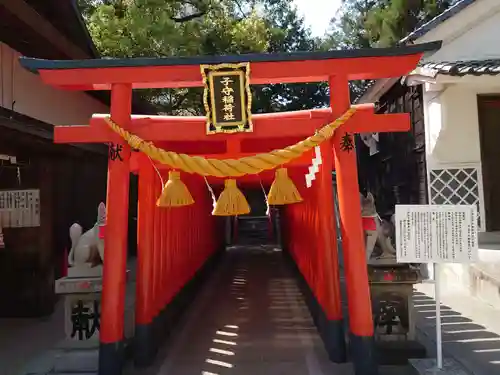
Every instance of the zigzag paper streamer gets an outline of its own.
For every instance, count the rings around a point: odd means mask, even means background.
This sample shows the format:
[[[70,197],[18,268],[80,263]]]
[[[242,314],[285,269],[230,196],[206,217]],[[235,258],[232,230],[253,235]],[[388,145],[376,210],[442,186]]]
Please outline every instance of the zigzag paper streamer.
[[[315,152],[315,156],[312,160],[312,164],[309,168],[309,173],[305,175],[306,183],[306,187],[309,188],[312,186],[312,181],[314,181],[316,175],[319,171],[319,167],[322,163],[322,159],[321,155],[320,146],[317,146],[314,148]]]

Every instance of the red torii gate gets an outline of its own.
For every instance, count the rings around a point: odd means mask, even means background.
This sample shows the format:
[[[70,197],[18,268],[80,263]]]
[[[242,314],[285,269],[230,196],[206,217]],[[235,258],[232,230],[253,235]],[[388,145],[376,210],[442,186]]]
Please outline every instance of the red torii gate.
[[[439,49],[440,42],[395,48],[303,53],[148,59],[112,59],[69,61],[51,61],[21,58],[21,64],[28,70],[39,73],[45,83],[69,90],[111,90],[111,118],[122,127],[145,140],[172,151],[218,158],[238,158],[287,146],[303,139],[325,124],[339,117],[350,107],[349,80],[374,79],[401,76],[413,70],[424,52]],[[184,259],[182,274],[174,265],[179,256],[179,239],[173,239],[170,232],[184,224],[193,223],[208,223],[207,218],[196,209],[175,209],[175,221],[170,209],[161,211],[153,206],[160,187],[151,162],[132,150],[104,121],[105,115],[93,115],[89,126],[56,126],[54,138],[56,143],[112,143],[122,146],[121,159],[108,160],[107,219],[105,237],[106,259],[104,269],[101,316],[99,375],[121,375],[123,362],[124,292],[125,287],[129,175],[131,171],[139,173],[139,220],[136,319],[137,349],[151,347],[152,324],[194,273],[220,244],[212,231],[217,224],[211,221],[207,228],[200,224],[188,239],[191,247],[206,246],[202,255],[189,252],[197,261],[186,265]],[[373,106],[359,106],[357,111],[331,140],[322,144],[323,164],[314,186],[317,218],[315,228],[318,239],[313,239],[322,261],[316,270],[321,276],[321,285],[308,282],[323,311],[326,320],[320,327],[330,358],[337,362],[344,362],[346,357],[340,294],[332,189],[331,170],[336,170],[344,252],[344,264],[349,304],[349,320],[351,352],[357,375],[377,374],[373,351],[373,325],[363,235],[355,152],[341,151],[341,137],[346,133],[408,131],[410,117],[406,114],[375,115]],[[331,99],[330,108],[326,109],[257,115],[253,115],[254,131],[247,133],[206,135],[206,117],[131,116],[131,89],[150,88],[181,88],[202,86],[201,64],[237,63],[243,61],[251,63],[250,84],[263,84],[329,81]],[[311,152],[290,164],[300,172],[310,164]],[[138,355],[138,364],[150,364],[154,349],[142,349],[143,355]],[[243,183],[269,182],[270,175],[264,171],[258,179],[247,177],[240,178]],[[211,204],[200,193],[194,192],[202,210]],[[292,218],[300,205],[285,210]],[[170,274],[179,279],[174,286],[169,285]],[[293,222],[286,222],[286,228],[293,229]],[[212,184],[220,183],[220,179],[209,179]],[[206,236],[213,236],[215,240],[205,241]],[[191,189],[195,185],[187,179]],[[162,227],[171,229],[166,234]],[[297,257],[298,253],[289,249]]]

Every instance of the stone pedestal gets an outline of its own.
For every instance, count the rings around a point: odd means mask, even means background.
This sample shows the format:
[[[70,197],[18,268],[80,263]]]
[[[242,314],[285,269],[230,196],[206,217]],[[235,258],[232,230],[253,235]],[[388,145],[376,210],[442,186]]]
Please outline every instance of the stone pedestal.
[[[421,281],[421,276],[419,271],[406,265],[391,264],[387,265],[369,266],[369,274],[374,318],[375,338],[382,364],[400,364],[407,363],[408,359],[424,357],[426,353],[425,348],[416,341],[414,309],[413,308],[413,286]]]
[[[99,348],[100,309],[102,286],[102,265],[92,268],[80,266],[81,267],[73,267],[68,269],[68,276],[56,280],[55,287],[56,294],[63,295],[65,310],[65,331],[66,337],[64,341],[60,343],[60,347],[69,348]],[[133,308],[131,309],[126,306],[125,311],[125,340],[133,336],[134,325]],[[129,271],[126,272],[128,277]]]

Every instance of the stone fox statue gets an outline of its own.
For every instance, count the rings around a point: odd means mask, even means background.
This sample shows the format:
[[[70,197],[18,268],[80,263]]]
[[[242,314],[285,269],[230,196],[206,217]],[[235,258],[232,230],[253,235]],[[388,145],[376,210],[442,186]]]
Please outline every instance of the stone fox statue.
[[[378,258],[394,258],[396,251],[392,243],[392,238],[394,238],[394,216],[391,217],[391,222],[381,219],[377,213],[374,198],[372,194],[368,193],[366,197],[362,194],[360,194],[361,204],[361,211],[363,226],[365,237],[366,255],[367,261],[369,261],[376,246],[382,251]]]
[[[88,231],[82,234],[82,227],[76,223],[71,226],[69,232],[72,245],[68,258],[68,264],[71,266],[86,265],[94,267],[104,261],[104,240],[99,237],[99,227],[105,224],[106,208],[104,203],[100,203],[98,210],[98,215],[96,224]]]

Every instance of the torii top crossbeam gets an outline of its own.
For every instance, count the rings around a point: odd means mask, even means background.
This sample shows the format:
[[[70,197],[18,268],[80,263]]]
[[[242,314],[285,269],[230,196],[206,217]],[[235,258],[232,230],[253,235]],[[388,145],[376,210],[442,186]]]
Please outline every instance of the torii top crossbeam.
[[[331,108],[327,109],[281,113],[262,114],[253,116],[254,132],[228,135],[218,134],[207,137],[204,117],[170,116],[131,116],[128,127],[136,134],[147,141],[160,142],[170,150],[219,158],[237,158],[282,147],[305,138],[326,123],[339,116],[343,111],[335,110],[335,105],[342,107],[349,101],[347,84],[349,80],[382,78],[407,74],[416,66],[423,53],[439,49],[440,41],[424,44],[393,48],[387,48],[270,54],[253,54],[226,56],[80,60],[60,61],[50,61],[22,57],[20,61],[22,66],[31,71],[39,74],[45,83],[65,89],[76,90],[111,90],[114,85],[125,85],[131,88],[174,88],[203,86],[200,65],[246,62],[252,63],[249,78],[250,84],[261,84],[329,81],[333,99]],[[409,126],[408,114],[375,115],[373,105],[359,107],[356,114],[341,131],[351,133],[397,131],[407,131]],[[54,138],[56,143],[97,143],[118,142],[117,135],[105,124],[104,115],[95,114],[91,120],[89,126],[56,126]],[[294,164],[305,165],[311,157],[308,153]],[[137,163],[131,162],[132,171]]]
[[[21,65],[32,72],[38,72],[46,83],[63,88],[78,90],[109,90],[113,83],[131,83],[133,88],[177,88],[203,86],[199,65],[206,64],[236,63],[243,61],[252,63],[250,84],[262,84],[327,81],[331,75],[343,75],[349,80],[362,80],[384,78],[405,75],[415,67],[423,53],[439,49],[441,42],[423,44],[392,48],[386,48],[339,50],[324,52],[303,52],[268,54],[250,54],[221,56],[151,58],[51,61],[28,58],[20,58]]]

